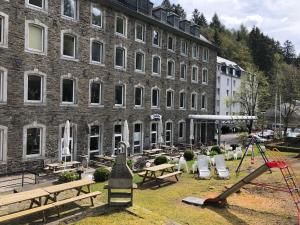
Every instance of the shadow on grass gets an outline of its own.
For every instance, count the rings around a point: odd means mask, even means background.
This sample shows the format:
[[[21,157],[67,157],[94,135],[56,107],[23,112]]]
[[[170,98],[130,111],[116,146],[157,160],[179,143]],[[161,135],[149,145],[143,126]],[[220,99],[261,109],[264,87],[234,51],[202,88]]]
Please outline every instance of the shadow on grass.
[[[238,217],[229,211],[227,207],[223,208],[219,208],[211,206],[206,206],[206,208],[212,211],[213,211],[221,216],[229,222],[230,224],[235,225],[237,224],[242,225],[248,225],[248,223]]]
[[[160,189],[177,183],[178,182],[170,180],[158,181],[152,180],[150,181],[146,181],[146,182],[142,184],[143,183],[138,183],[137,186],[138,184],[138,189],[143,190],[149,189],[154,190]]]

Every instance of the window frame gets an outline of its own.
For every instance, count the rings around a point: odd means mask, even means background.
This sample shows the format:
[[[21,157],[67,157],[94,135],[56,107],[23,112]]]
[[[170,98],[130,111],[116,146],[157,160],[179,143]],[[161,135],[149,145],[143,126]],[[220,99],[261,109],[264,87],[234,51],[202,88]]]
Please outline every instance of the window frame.
[[[155,76],[159,76],[160,78],[161,74],[161,57],[158,55],[152,55],[152,75]],[[159,66],[158,64],[159,68],[157,69],[159,69],[159,73],[154,72],[153,70],[154,62],[154,58],[156,58],[156,56],[159,60]]]
[[[128,18],[125,15],[117,13],[116,12],[115,17],[114,23],[115,27],[114,31],[115,35],[122,37],[128,38],[127,37],[128,22]],[[122,18],[124,22],[124,26],[123,29],[124,33],[121,33],[117,32],[117,20],[118,18]]]
[[[40,22],[41,21],[34,19],[36,20],[26,20],[25,23],[25,51],[31,53],[45,55],[47,55],[48,49],[48,27],[44,24]],[[33,49],[29,47],[29,41],[30,29],[30,25],[32,25],[42,29],[42,41],[43,49],[44,50],[40,51],[36,49]]]
[[[90,64],[102,66],[105,66],[104,59],[105,61],[105,44],[101,39],[95,38],[91,38],[90,41]],[[93,43],[96,42],[102,44],[102,56],[100,53],[100,59],[99,63],[98,61],[94,61],[92,58],[93,52],[92,54],[93,48]]]
[[[198,83],[199,79],[199,69],[197,65],[193,65],[191,68],[191,82],[194,83]],[[196,79],[197,80],[193,79],[194,73],[194,69],[196,69]]]
[[[174,109],[174,93],[175,93],[173,89],[170,88],[166,90],[166,109]],[[173,93],[171,95],[171,106],[168,106],[168,92],[169,92]]]
[[[6,14],[2,12],[0,12],[0,17],[4,18],[2,20],[2,39],[3,39],[0,43],[0,47],[4,48],[8,48],[8,40],[9,24],[9,16]]]
[[[167,45],[167,50],[171,52],[175,52],[176,50],[176,37],[174,35],[168,34]],[[169,38],[172,38],[172,48],[169,48]]]
[[[127,68],[127,48],[122,45],[115,45],[114,52],[114,68],[120,70],[124,70],[124,72]],[[117,48],[122,48],[124,50],[123,63],[124,65],[122,66],[116,65],[116,60],[117,54],[116,56],[117,50]]]
[[[202,71],[202,84],[203,84],[207,85],[208,83],[208,69],[207,68],[203,68]],[[204,81],[204,76],[205,78],[204,74],[205,76],[204,71],[206,71],[206,81]]]
[[[178,120],[178,140],[182,140],[181,141],[185,140],[186,130],[186,122],[184,120],[180,120],[179,122]],[[182,137],[180,135],[180,124],[183,124]]]
[[[99,6],[101,5],[94,2],[91,2],[90,11],[90,23],[93,28],[102,29],[104,29],[105,21],[104,22],[105,16],[105,11]],[[93,13],[92,11],[94,7],[99,9],[101,12],[101,26],[94,24],[93,23]]]
[[[165,145],[170,146],[174,145],[173,144],[174,127],[174,125],[173,121],[169,120],[168,120],[166,121],[165,122],[165,128],[164,132],[165,138],[164,142],[165,140]],[[170,141],[167,142],[167,133],[170,132]],[[170,123],[171,125],[171,130],[167,130],[167,124]],[[170,143],[170,145],[166,144],[169,143]]]
[[[207,109],[207,101],[208,103],[207,99],[207,95],[205,92],[201,94],[201,111],[206,111]],[[203,96],[205,96],[205,100],[203,103]]]
[[[26,125],[23,128],[23,159],[27,160],[29,159],[36,158],[40,158],[45,156],[46,142],[46,126],[42,124],[38,124],[35,120],[33,123]],[[27,155],[27,130],[30,129],[36,129],[34,128],[40,129],[40,147],[39,152],[40,153],[36,154]]]
[[[65,75],[61,76],[60,83],[60,106],[76,106],[77,104],[77,86],[78,82],[77,78],[73,77],[72,75],[68,74],[69,75]],[[64,102],[63,99],[63,80],[65,80],[65,79],[74,81],[73,82],[73,101],[71,102]]]
[[[117,83],[119,84],[115,84],[114,87],[114,108],[125,108],[126,106],[126,85],[122,83]],[[122,86],[122,104],[116,104],[115,99],[116,101],[116,86]]]
[[[143,152],[144,138],[144,125],[142,121],[138,120],[138,121],[133,122],[133,131],[132,146],[132,153],[133,155],[138,154]],[[137,124],[141,126],[140,137],[140,143],[139,145],[135,145],[134,143],[135,131],[135,125],[137,125]],[[135,153],[134,148],[139,146],[140,147],[140,151],[139,153]]]
[[[123,141],[124,136],[123,138],[123,136],[124,122],[118,122],[120,121],[113,123],[113,128],[112,137],[113,135],[112,139],[113,137],[112,144],[112,152],[113,150],[112,155],[114,156],[116,152],[117,149],[115,147],[116,143],[115,142],[116,138],[115,140],[116,137],[121,137],[121,140],[119,141]],[[121,133],[115,133],[115,126],[117,126],[117,125],[121,126]]]
[[[8,70],[5,68],[0,66],[0,78],[2,82],[1,83],[2,86],[0,86],[0,105],[3,104],[7,104],[7,78]]]
[[[209,60],[209,49],[207,48],[203,48],[203,52],[202,61],[204,62],[208,62]]]
[[[91,157],[91,153],[96,153],[101,154],[99,155],[103,154],[103,124],[99,123],[98,121],[94,121],[94,122],[88,124],[89,131],[88,134],[88,152],[89,160]],[[98,137],[98,150],[90,150],[91,138],[93,138],[94,137]],[[91,130],[92,126],[99,126],[99,135],[91,135]]]
[[[64,14],[64,1],[66,0],[61,0],[61,17],[68,20],[74,21],[78,21],[79,19],[79,0],[74,0],[75,4],[74,17],[71,17]]]
[[[179,109],[182,110],[186,110],[186,99],[187,95],[186,97],[186,91],[185,90],[181,90],[179,93]],[[183,106],[181,106],[181,94],[184,94],[183,102]]]
[[[161,34],[162,32],[158,29],[154,29],[156,28],[152,29],[152,46],[154,47],[161,48],[162,42],[162,34]],[[159,41],[158,45],[154,43],[154,32],[157,32],[158,34],[158,43]]]
[[[145,59],[146,57],[145,52],[140,49],[136,51],[135,51],[134,66],[134,71],[137,73],[145,74]],[[137,64],[136,62],[137,58],[137,54],[141,54],[143,55],[142,66],[142,70],[140,70],[136,68]]]
[[[135,85],[134,88],[134,108],[136,109],[140,109],[144,108],[144,94],[145,90],[144,86],[140,85]],[[141,89],[141,103],[140,105],[136,105],[136,89],[139,88]]]
[[[188,56],[188,42],[185,40],[181,40],[181,43],[180,52],[182,56]],[[186,52],[183,52],[183,43],[185,43],[185,49],[184,47],[185,51]]]
[[[160,105],[161,91],[159,87],[155,86],[156,87],[152,87],[151,90],[151,109],[159,109],[160,107]],[[156,90],[158,91],[158,94],[156,98],[157,98],[157,106],[154,106],[153,103],[153,91]]]
[[[27,105],[37,105],[46,104],[46,88],[47,90],[46,85],[47,75],[37,69],[36,69],[32,71],[26,71],[24,74],[24,104]],[[29,100],[28,97],[28,77],[31,75],[33,75],[41,77],[41,100]]]
[[[135,41],[141,43],[145,43],[146,41],[146,26],[141,22],[135,21]],[[141,26],[143,29],[142,40],[138,38],[137,37],[137,26]]]
[[[48,10],[48,0],[42,0],[42,2],[43,6],[41,7],[34,5],[29,2],[31,0],[26,0],[25,2],[25,6],[28,8],[35,10],[37,10],[47,12]]]
[[[7,161],[7,143],[8,139],[7,141],[8,133],[8,127],[0,125],[0,156],[1,154],[0,158],[0,162],[2,163],[6,163]]]
[[[200,48],[199,49],[199,45],[195,44],[193,44],[192,49],[192,58],[195,59],[199,59],[199,54],[200,56],[199,52]],[[194,54],[194,49],[196,49],[196,57]]]
[[[181,62],[180,65],[180,80],[183,81],[187,81],[187,73],[188,69],[187,68],[187,64],[185,62]],[[183,79],[181,76],[181,67],[184,66],[185,66],[185,76]]]
[[[173,59],[167,59],[167,72],[166,77],[169,79],[175,79],[176,67],[175,60]],[[172,67],[171,76],[169,73],[169,63],[172,63],[173,66]]]
[[[98,78],[94,78],[96,79],[90,79],[89,82],[89,107],[102,107],[104,106],[103,101],[104,97],[103,99],[103,92],[104,94],[103,87],[103,82]],[[97,83],[100,84],[99,97],[99,103],[92,103],[91,100],[92,92],[91,94],[92,89],[92,85],[93,83]]]
[[[190,109],[193,110],[197,110],[198,108],[198,93],[194,91],[191,93],[190,102]],[[193,106],[193,96],[195,96],[195,103],[194,101],[195,105],[193,108]]]
[[[61,33],[61,59],[76,61],[79,61],[79,54],[78,56],[79,48],[79,38],[77,34],[71,30],[62,30]],[[63,54],[64,50],[64,35],[68,35],[73,37],[74,39],[74,46],[73,48],[74,52],[74,56],[70,56],[66,55]]]

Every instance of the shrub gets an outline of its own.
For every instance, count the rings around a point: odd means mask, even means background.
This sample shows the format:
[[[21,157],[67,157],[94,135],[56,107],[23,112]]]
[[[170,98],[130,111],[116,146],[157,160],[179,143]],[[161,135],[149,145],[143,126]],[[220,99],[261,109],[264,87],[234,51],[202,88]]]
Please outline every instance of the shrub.
[[[58,178],[58,182],[61,183],[65,183],[77,180],[79,179],[79,175],[75,172],[71,171],[66,171],[61,173],[60,173]]]
[[[133,162],[130,158],[128,161],[127,159],[127,164],[130,169],[134,168],[133,167]]]
[[[183,155],[186,161],[190,161],[194,159],[194,152],[191,150],[187,150],[183,153],[185,154]]]
[[[217,154],[221,154],[221,150],[219,146],[216,145],[211,148],[211,152],[217,152]],[[211,155],[211,154],[210,153],[210,155]]]
[[[213,150],[212,149],[209,153],[210,156],[214,156],[219,154],[217,151]]]
[[[107,180],[108,180],[110,173],[110,171],[105,167],[101,167],[97,169],[96,170],[94,173],[94,180],[97,182],[103,182]]]
[[[232,150],[236,150],[237,146],[238,147],[240,146],[237,144],[231,144],[230,147],[232,147]]]
[[[167,157],[163,155],[156,157],[154,161],[155,166],[156,165],[160,165],[168,162]]]

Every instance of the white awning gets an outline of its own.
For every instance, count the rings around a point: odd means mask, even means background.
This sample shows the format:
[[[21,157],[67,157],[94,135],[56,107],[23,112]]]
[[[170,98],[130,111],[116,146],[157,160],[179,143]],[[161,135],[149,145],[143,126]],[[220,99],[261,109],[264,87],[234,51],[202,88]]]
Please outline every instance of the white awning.
[[[241,116],[231,115],[233,116],[225,115],[189,115],[188,118],[190,119],[207,120],[219,120],[223,121],[238,120],[257,120],[257,117],[255,116]]]

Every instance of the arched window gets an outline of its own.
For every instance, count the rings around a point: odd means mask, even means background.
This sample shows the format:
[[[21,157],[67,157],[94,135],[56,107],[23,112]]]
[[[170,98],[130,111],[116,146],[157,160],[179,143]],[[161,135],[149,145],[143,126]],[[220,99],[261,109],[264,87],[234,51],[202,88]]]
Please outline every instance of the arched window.
[[[27,52],[36,53],[47,54],[48,31],[48,27],[37,20],[26,20],[25,23],[25,49]]]
[[[158,87],[154,87],[153,89],[152,87],[151,94],[151,107],[154,108],[159,108],[160,106],[160,89]]]
[[[152,75],[159,75],[160,77],[161,71],[161,60],[159,56],[155,55],[152,58]]]

